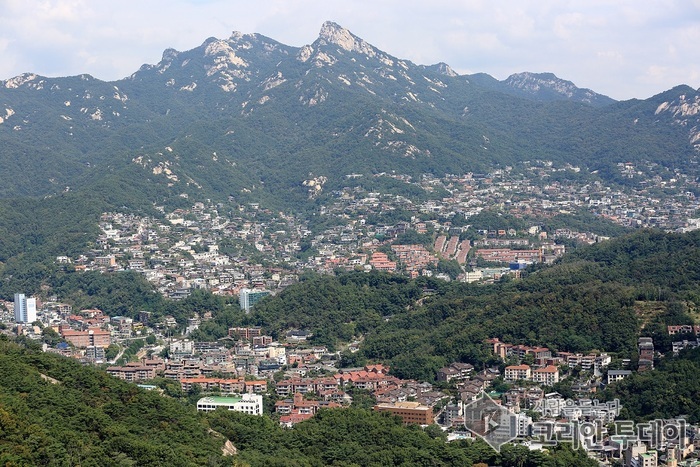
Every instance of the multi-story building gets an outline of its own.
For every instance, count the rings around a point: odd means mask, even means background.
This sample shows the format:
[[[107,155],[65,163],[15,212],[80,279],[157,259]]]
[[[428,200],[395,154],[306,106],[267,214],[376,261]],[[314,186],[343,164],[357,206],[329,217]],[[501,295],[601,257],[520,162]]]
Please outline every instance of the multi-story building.
[[[296,378],[288,379],[278,382],[276,386],[276,391],[278,395],[283,397],[298,393],[304,394],[309,393],[319,393],[336,389],[340,386],[337,378],[325,377],[320,378],[308,378],[302,379]]]
[[[259,290],[244,288],[240,290],[239,297],[239,304],[241,309],[249,312],[252,307],[259,301],[266,296],[270,295],[270,292],[266,290]]]
[[[110,332],[96,328],[92,328],[85,331],[78,331],[70,329],[61,331],[61,336],[67,341],[71,343],[76,347],[81,348],[86,348],[90,346],[105,348],[109,346],[111,342]]]
[[[249,341],[256,337],[262,336],[262,331],[260,327],[238,327],[234,328],[229,328],[228,333],[229,337],[233,337],[236,336],[243,340]]]
[[[700,325],[670,325],[666,327],[669,335],[682,334],[696,334],[696,335],[700,334]]]
[[[610,384],[614,382],[619,381],[632,374],[632,370],[608,370],[607,375],[607,384]]]
[[[112,255],[108,255],[106,256],[99,256],[94,258],[95,265],[105,267],[112,267],[116,266],[116,258]]]
[[[218,388],[222,393],[228,394],[235,393],[239,394],[245,392],[245,382],[240,379],[226,379],[216,378],[197,377],[193,378],[180,378],[181,390],[186,391],[192,390],[193,386],[198,385],[202,391],[210,391]]]
[[[529,365],[512,365],[505,368],[504,380],[510,382],[521,380],[531,380],[531,369]]]
[[[20,323],[32,323],[37,320],[36,302],[36,298],[27,298],[24,294],[18,293],[14,295],[14,310],[15,322]]]
[[[213,411],[220,407],[224,407],[231,411],[236,411],[254,415],[263,415],[263,399],[262,395],[256,394],[242,394],[244,395],[233,397],[207,397],[200,399],[197,403],[197,411]]]
[[[402,419],[404,424],[410,424],[429,425],[434,423],[432,408],[417,402],[398,402],[394,403],[382,403],[374,406],[374,411],[384,412],[388,412],[398,416]]]
[[[396,262],[390,261],[386,253],[380,252],[374,252],[369,262],[370,265],[375,269],[383,271],[396,271]]]
[[[458,362],[454,362],[449,366],[438,370],[437,375],[437,381],[444,381],[448,382],[452,380],[464,380],[469,379],[472,373],[474,368],[472,364]]]
[[[261,394],[267,392],[267,381],[263,380],[253,380],[251,381],[245,381],[245,391],[248,393],[252,393]]]
[[[653,369],[654,348],[653,341],[651,337],[640,337],[638,341],[639,364],[638,371],[643,371],[649,369]]]
[[[115,377],[129,382],[150,380],[156,377],[156,368],[151,366],[146,366],[139,363],[130,363],[125,366],[120,366],[108,367],[106,371],[111,375]]]
[[[252,344],[255,346],[265,346],[270,345],[273,341],[273,340],[272,336],[268,336],[266,335],[264,336],[254,336],[252,339]]]
[[[547,366],[542,368],[535,369],[532,373],[532,377],[533,381],[549,386],[559,382],[559,373],[558,368],[552,365]]]
[[[87,346],[85,353],[85,358],[90,360],[97,361],[105,361],[105,350],[103,347]]]

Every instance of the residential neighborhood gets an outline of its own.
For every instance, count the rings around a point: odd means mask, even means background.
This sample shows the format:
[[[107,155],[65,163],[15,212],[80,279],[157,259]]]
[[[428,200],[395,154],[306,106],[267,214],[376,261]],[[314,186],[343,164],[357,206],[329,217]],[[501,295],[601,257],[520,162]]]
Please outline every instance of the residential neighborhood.
[[[163,218],[116,212],[103,213],[92,248],[77,257],[57,256],[56,265],[72,273],[130,271],[143,275],[166,298],[180,301],[200,288],[232,299],[244,314],[252,312],[257,303],[295,283],[307,272],[329,274],[339,271],[382,271],[414,278],[424,276],[467,282],[492,282],[507,276],[517,279],[530,264],[554,262],[572,242],[595,243],[607,237],[567,228],[549,229],[530,221],[525,229],[470,229],[469,219],[487,211],[522,218],[548,218],[580,209],[627,227],[655,226],[674,232],[700,228],[695,197],[696,182],[678,172],[652,178],[643,190],[615,191],[597,182],[580,185],[555,181],[559,172],[576,172],[574,167],[557,168],[543,161],[527,163],[529,178],[505,168],[483,175],[411,178],[387,173],[375,177],[394,179],[427,193],[444,192],[442,199],[410,200],[407,196],[367,191],[355,185],[330,193],[330,203],[319,208],[317,223],[253,204],[238,206],[198,202],[188,208],[163,213]],[[401,380],[382,361],[351,369],[340,367],[340,352],[309,343],[310,330],[288,328],[279,336],[260,326],[229,327],[226,337],[208,343],[192,338],[197,328],[213,318],[210,312],[195,313],[185,319],[165,316],[155,319],[149,311],[133,310],[132,317],[114,316],[109,310],[75,309],[56,295],[47,301],[35,299],[36,320],[16,320],[15,302],[0,302],[1,322],[8,324],[4,332],[39,340],[50,330],[55,342],[44,344],[44,350],[103,367],[112,377],[171,392],[170,396],[196,398],[197,410],[208,411],[221,407],[256,415],[271,415],[285,428],[313,417],[319,410],[358,405],[398,416],[405,424],[438,425],[454,439],[481,435],[468,427],[477,420],[472,404],[488,398],[514,428],[512,440],[536,448],[565,438],[563,433],[584,422],[598,428],[593,436],[572,439],[602,462],[621,462],[625,465],[675,465],[697,449],[696,427],[683,425],[688,436],[658,444],[628,437],[621,441],[612,426],[619,421],[620,405],[595,398],[601,390],[639,371],[649,371],[660,356],[650,336],[638,338],[639,361],[617,360],[603,349],[585,354],[486,339],[482,347],[500,364],[482,368],[458,360],[438,370],[431,381]],[[698,325],[667,326],[674,354],[700,346]],[[631,178],[659,167],[624,165],[619,170]],[[360,341],[347,344],[346,351],[356,351]],[[401,212],[404,217],[393,222],[390,214]],[[457,265],[456,270],[441,269],[445,263]],[[567,394],[557,391],[566,380]]]
[[[103,213],[100,225],[101,233],[94,241],[94,248],[77,257],[57,256],[57,263],[77,271],[105,271],[134,270],[144,275],[163,295],[176,300],[186,297],[194,289],[207,289],[216,294],[252,297],[241,302],[247,311],[256,300],[296,282],[305,271],[331,273],[337,270],[377,270],[395,272],[412,276],[427,275],[470,282],[496,280],[505,275],[516,275],[530,263],[550,262],[563,255],[569,242],[592,243],[608,238],[589,231],[568,228],[542,229],[542,220],[583,211],[624,227],[654,227],[677,232],[700,229],[700,219],[695,217],[700,204],[694,195],[699,182],[677,170],[671,173],[653,163],[619,165],[620,174],[631,180],[643,180],[623,190],[608,187],[599,182],[560,182],[556,179],[578,173],[576,166],[557,167],[546,161],[531,161],[516,169],[508,167],[485,174],[447,175],[441,178],[426,174],[416,181],[410,176],[385,173],[374,175],[375,183],[391,180],[405,185],[406,195],[366,191],[356,184],[366,176],[355,174],[347,180],[353,184],[327,194],[326,202],[319,207],[314,223],[285,212],[274,212],[257,204],[233,205],[196,202],[190,208],[163,212],[163,219],[126,213]],[[484,212],[509,215],[517,219],[541,219],[520,230],[495,228],[469,229],[469,218]],[[455,261],[463,270],[450,276],[437,266],[440,261]],[[420,234],[430,233],[435,239],[428,245],[411,242],[409,232]],[[395,243],[403,237],[407,243]]]

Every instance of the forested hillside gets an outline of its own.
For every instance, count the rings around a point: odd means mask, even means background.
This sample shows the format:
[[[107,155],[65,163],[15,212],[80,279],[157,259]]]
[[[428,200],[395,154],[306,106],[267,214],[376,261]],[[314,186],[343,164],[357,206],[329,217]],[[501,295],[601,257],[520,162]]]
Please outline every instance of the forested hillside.
[[[581,451],[572,451],[568,445],[562,445],[548,452],[533,452],[524,447],[505,446],[499,454],[482,442],[445,443],[445,435],[440,431],[404,426],[399,418],[360,409],[324,410],[313,419],[297,425],[293,430],[285,429],[266,415],[262,417],[221,410],[209,414],[197,413],[195,409],[154,391],[146,391],[111,377],[101,370],[82,366],[74,360],[43,353],[39,350],[24,347],[0,338],[0,463],[7,466],[68,465],[97,466],[247,466],[400,465],[463,466],[481,462],[512,467],[525,465],[586,467],[596,465]],[[238,453],[230,457],[223,456],[221,448],[228,439]]]
[[[695,424],[700,422],[700,406],[697,402],[697,395],[700,390],[700,349],[691,349],[680,352],[680,356],[661,359],[657,368],[652,371],[636,373],[625,379],[607,388],[603,395],[608,401],[616,398],[623,402],[621,417],[628,420],[645,421],[657,419],[669,419],[682,414],[689,423]]]
[[[490,356],[483,344],[485,339],[495,337],[507,342],[547,346],[555,350],[577,352],[596,350],[611,352],[626,358],[633,357],[640,332],[651,335],[663,351],[670,344],[665,324],[690,324],[689,310],[696,308],[699,287],[700,262],[693,260],[700,250],[700,233],[672,234],[650,231],[639,232],[579,250],[552,266],[535,269],[521,280],[500,282],[489,286],[439,281],[423,278],[412,281],[383,274],[349,273],[334,277],[324,276],[292,286],[277,296],[260,303],[249,320],[275,332],[290,328],[303,327],[315,332],[315,342],[333,346],[354,336],[364,338],[360,352],[346,356],[356,363],[368,359],[391,363],[394,372],[401,377],[432,380],[437,369],[454,360],[479,364],[488,363]],[[650,302],[661,311],[650,316],[641,312]]]
[[[665,167],[688,166],[696,156],[698,91],[683,85],[645,100],[617,102],[549,74],[521,73],[501,82],[485,75],[459,76],[446,66],[420,66],[382,51],[333,22],[325,22],[316,41],[303,47],[291,47],[261,35],[235,33],[227,39],[210,38],[189,51],[166,50],[158,64],[144,66],[125,79],[107,83],[85,75],[52,79],[28,73],[0,83],[0,108],[5,110],[0,126],[0,170],[13,174],[0,188],[1,198],[54,195],[69,191],[100,192],[100,185],[112,188],[116,197],[135,184],[146,190],[128,193],[139,203],[158,202],[164,192],[168,202],[177,202],[177,195],[218,199],[231,195],[245,202],[262,202],[283,207],[300,207],[308,201],[302,183],[312,175],[327,177],[327,189],[337,189],[348,173],[371,174],[394,171],[411,175],[479,172],[536,159],[572,164],[607,181],[626,182],[616,169],[616,163],[653,161]]]
[[[325,466],[330,465],[347,466],[364,465],[401,466],[468,466],[482,464],[509,467],[533,466],[544,467],[566,466],[571,467],[592,467],[597,464],[581,450],[573,451],[569,445],[562,444],[549,451],[532,451],[524,446],[505,445],[498,453],[482,441],[460,441],[445,443],[446,435],[433,425],[424,430],[416,426],[403,426],[398,418],[360,409],[323,410],[313,418],[288,430],[265,418],[251,419],[240,414],[213,413],[210,420],[212,427],[231,439],[241,450],[240,458],[254,466]]]
[[[126,465],[154,466],[231,465],[222,455],[221,449],[225,440],[209,432],[205,420],[190,407],[186,407],[153,391],[146,391],[111,377],[101,370],[80,365],[77,361],[18,346],[2,338],[0,342],[0,464],[5,465],[81,465],[85,466]]]

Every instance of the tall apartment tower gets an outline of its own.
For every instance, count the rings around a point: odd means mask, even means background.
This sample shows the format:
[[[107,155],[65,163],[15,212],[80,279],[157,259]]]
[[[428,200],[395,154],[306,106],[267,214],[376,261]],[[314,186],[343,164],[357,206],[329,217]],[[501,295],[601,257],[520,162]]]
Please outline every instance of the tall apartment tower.
[[[18,293],[14,295],[14,309],[15,321],[18,323],[32,323],[37,320],[36,302],[36,298],[28,298],[23,294]]]

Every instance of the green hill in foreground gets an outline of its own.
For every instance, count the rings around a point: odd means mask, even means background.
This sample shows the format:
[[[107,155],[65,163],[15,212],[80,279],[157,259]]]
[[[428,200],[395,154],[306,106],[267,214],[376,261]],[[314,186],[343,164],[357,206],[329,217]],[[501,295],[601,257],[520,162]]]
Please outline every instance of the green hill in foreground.
[[[229,460],[223,457],[221,448],[226,440],[208,433],[205,420],[197,414],[193,408],[182,406],[176,401],[118,380],[95,368],[85,367],[69,359],[25,348],[2,339],[0,343],[0,464],[6,466],[37,466],[41,465],[74,466],[138,465],[147,466],[231,465]]]
[[[7,466],[165,466],[307,466],[396,465],[467,466],[483,462],[491,465],[574,466],[595,466],[583,453],[562,445],[549,452],[531,452],[527,447],[506,446],[499,454],[481,442],[463,441],[447,444],[442,431],[403,426],[398,418],[360,409],[341,409],[322,411],[318,416],[291,429],[285,429],[267,416],[259,417],[221,410],[210,414],[197,413],[193,407],[184,405],[175,400],[112,378],[101,370],[82,366],[74,361],[21,346],[3,339],[0,343],[0,464]],[[239,452],[233,457],[223,457],[221,448],[228,437]]]

